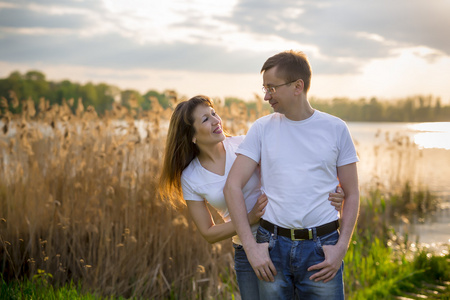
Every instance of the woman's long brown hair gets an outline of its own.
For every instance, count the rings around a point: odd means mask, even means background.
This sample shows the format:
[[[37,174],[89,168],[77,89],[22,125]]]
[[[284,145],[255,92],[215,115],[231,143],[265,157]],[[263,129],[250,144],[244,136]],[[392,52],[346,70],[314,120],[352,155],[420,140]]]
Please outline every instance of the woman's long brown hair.
[[[181,175],[183,171],[199,153],[199,148],[193,142],[195,131],[193,126],[194,120],[192,116],[193,112],[198,105],[205,105],[214,108],[212,101],[208,96],[199,95],[178,104],[175,109],[171,117],[169,126],[164,155],[163,165],[159,183],[159,193],[162,199],[168,199],[174,207],[182,207],[186,204],[183,200],[181,181]]]

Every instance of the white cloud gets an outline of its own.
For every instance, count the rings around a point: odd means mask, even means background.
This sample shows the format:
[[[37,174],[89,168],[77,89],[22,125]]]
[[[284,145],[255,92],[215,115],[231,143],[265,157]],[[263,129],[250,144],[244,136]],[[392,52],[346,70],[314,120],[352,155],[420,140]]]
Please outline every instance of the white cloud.
[[[79,77],[112,79],[124,86],[134,84],[142,90],[149,82],[191,94],[196,83],[210,80],[210,84],[198,86],[218,95],[234,95],[249,98],[260,86],[259,68],[268,56],[287,49],[302,50],[309,55],[314,73],[312,91],[319,96],[396,96],[420,93],[436,93],[450,99],[445,73],[449,69],[450,41],[447,37],[450,20],[447,16],[450,6],[450,1],[399,0],[394,3],[386,0],[364,3],[355,0],[331,1],[251,0],[191,0],[168,0],[164,1],[144,0],[99,0],[95,1],[67,0],[18,0],[13,2],[0,1],[0,59],[4,66],[41,66],[56,76],[58,66],[65,66],[59,74],[70,74],[67,70],[78,70]],[[418,80],[414,74],[425,74],[420,85],[410,85]],[[123,74],[114,77],[110,73]],[[139,74],[133,79],[132,73]],[[6,73],[14,69],[5,69]]]
[[[47,36],[50,35],[54,36],[74,34],[78,32],[77,30],[65,28],[58,28],[36,27],[22,27],[18,28],[4,27],[0,27],[0,32],[5,35],[5,34],[12,35],[30,35],[34,36],[39,35],[43,35]]]
[[[107,15],[128,35],[137,38],[141,43],[148,42],[172,43],[181,41],[191,43],[197,43],[204,39],[209,39],[229,30],[233,27],[219,19],[222,17],[229,16],[236,1],[228,1],[222,0],[213,2],[200,0],[188,1],[171,0],[154,2],[156,1],[136,0],[130,1],[104,0]],[[181,26],[181,24],[189,24],[189,26]]]

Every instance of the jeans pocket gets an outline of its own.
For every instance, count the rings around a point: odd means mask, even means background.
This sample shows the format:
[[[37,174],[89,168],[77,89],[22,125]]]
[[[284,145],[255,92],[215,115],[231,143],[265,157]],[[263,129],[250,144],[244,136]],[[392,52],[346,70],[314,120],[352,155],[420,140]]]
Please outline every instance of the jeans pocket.
[[[323,247],[323,246],[330,245],[335,245],[338,241],[339,237],[339,233],[337,230],[327,234],[316,238],[316,250],[319,255],[324,256]]]
[[[267,230],[263,228],[260,226],[257,231],[256,238],[256,242],[259,243],[269,243],[270,241],[271,233]]]
[[[268,250],[270,251],[275,247],[276,241],[274,238],[272,233],[265,229],[260,226],[257,231],[256,238],[256,242],[259,243],[269,243]]]

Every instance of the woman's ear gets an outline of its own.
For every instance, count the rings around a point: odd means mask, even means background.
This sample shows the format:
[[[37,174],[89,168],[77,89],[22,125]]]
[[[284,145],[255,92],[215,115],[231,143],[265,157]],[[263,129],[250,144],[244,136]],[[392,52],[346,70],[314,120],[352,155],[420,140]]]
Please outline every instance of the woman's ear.
[[[196,138],[194,137],[192,141],[195,145],[196,143]]]

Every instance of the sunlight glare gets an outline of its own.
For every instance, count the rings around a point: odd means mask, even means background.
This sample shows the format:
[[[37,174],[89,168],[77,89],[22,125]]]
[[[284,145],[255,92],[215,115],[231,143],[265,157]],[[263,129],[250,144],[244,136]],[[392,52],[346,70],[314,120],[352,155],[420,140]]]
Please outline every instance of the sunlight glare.
[[[443,149],[450,150],[450,122],[429,122],[427,123],[413,124],[408,127],[412,130],[419,131],[413,137],[414,143],[421,148],[438,148]]]
[[[365,63],[359,62],[362,67],[361,73],[357,74],[319,74],[315,75],[311,88],[311,95],[330,98],[337,97],[347,97],[354,98],[363,97],[367,98],[373,96],[380,100],[386,100],[396,98],[402,98],[406,95],[441,95],[441,99],[442,103],[450,103],[450,91],[448,87],[448,71],[450,68],[450,57],[441,55],[439,51],[424,47],[412,47],[398,50],[387,58],[374,59]],[[423,84],[425,76],[427,84]],[[345,92],[341,87],[346,86]]]

